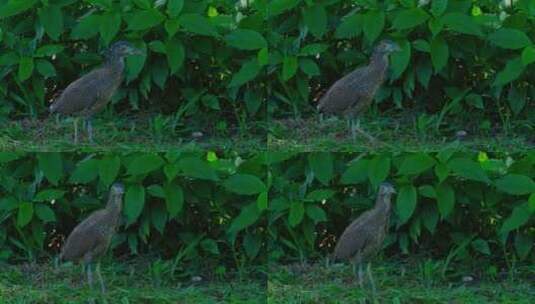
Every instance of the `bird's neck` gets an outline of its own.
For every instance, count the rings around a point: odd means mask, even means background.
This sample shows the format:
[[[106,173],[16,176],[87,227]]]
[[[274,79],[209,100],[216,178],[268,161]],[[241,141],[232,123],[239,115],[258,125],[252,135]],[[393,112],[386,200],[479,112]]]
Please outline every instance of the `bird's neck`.
[[[124,57],[116,55],[110,55],[107,59],[105,65],[109,67],[115,74],[122,74],[125,65],[124,61]]]
[[[388,67],[388,53],[379,52],[375,52],[372,56],[370,61],[370,65],[373,69],[376,72],[382,75],[384,75],[385,74]]]
[[[390,212],[391,204],[391,195],[389,194],[385,195],[379,195],[377,198],[375,205],[375,209],[382,213],[388,214]]]
[[[114,217],[119,215],[121,211],[121,205],[120,198],[118,198],[110,196],[110,197],[106,206],[106,209],[110,215],[114,216]]]

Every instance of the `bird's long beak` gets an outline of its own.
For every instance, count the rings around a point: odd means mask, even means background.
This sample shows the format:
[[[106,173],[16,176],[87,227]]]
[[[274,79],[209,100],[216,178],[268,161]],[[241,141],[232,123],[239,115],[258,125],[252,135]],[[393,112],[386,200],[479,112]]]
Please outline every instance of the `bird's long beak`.
[[[131,56],[132,55],[143,55],[144,53],[141,49],[135,48],[131,48],[129,52]]]

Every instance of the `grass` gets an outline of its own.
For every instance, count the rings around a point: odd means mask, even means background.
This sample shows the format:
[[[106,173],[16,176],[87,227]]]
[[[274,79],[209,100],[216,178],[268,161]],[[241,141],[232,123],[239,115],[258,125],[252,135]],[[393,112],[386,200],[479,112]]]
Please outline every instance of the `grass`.
[[[1,266],[0,277],[0,304],[20,303],[88,303],[90,299],[95,299],[97,303],[242,303],[265,303],[266,295],[265,279],[260,279],[258,275],[251,272],[240,278],[235,275],[224,275],[224,277],[207,279],[203,276],[192,277],[172,278],[166,271],[166,264],[159,261],[148,262],[139,260],[125,262],[103,263],[101,267],[104,280],[108,291],[104,296],[100,293],[98,282],[95,276],[95,290],[91,290],[87,285],[86,277],[83,273],[80,265],[64,264],[56,268],[49,264],[30,264]]]
[[[424,262],[389,262],[377,263],[372,266],[374,279],[377,287],[377,295],[374,301],[368,284],[361,289],[355,280],[351,265],[334,264],[328,267],[324,264],[302,265],[275,265],[271,267],[268,283],[268,304],[283,303],[405,303],[535,303],[535,289],[534,282],[535,266],[529,266],[517,269],[515,276],[493,277],[486,274],[480,275],[468,270],[463,274],[461,270],[442,280],[439,268],[433,268],[437,263],[428,261]]]
[[[251,122],[248,126],[229,126],[225,123],[220,122],[216,125],[208,125],[197,127],[198,123],[177,120],[172,116],[166,116],[150,114],[136,115],[129,115],[125,114],[115,117],[108,113],[104,113],[93,118],[94,144],[90,144],[82,121],[79,122],[79,144],[75,145],[73,141],[74,135],[73,118],[56,119],[53,115],[42,119],[26,119],[4,122],[0,130],[0,150],[37,151],[87,151],[111,151],[115,150],[128,151],[166,151],[171,149],[196,150],[211,148],[228,149],[245,152],[262,150],[266,149],[264,133],[258,123]]]
[[[443,127],[437,131],[431,123],[424,123],[406,116],[391,117],[379,116],[372,117],[364,115],[360,123],[362,129],[377,139],[377,143],[373,143],[364,137],[357,134],[356,142],[352,139],[345,120],[333,117],[327,118],[320,122],[318,117],[311,117],[303,119],[278,119],[271,121],[269,125],[268,146],[269,150],[286,150],[299,152],[322,151],[352,152],[361,151],[379,150],[428,152],[441,150],[446,145],[456,143],[468,149],[498,152],[520,152],[532,149],[535,145],[534,124],[527,122],[518,126],[516,132],[487,132],[481,131],[476,128],[468,128]],[[466,137],[459,139],[456,135],[457,131],[467,131]],[[460,125],[460,122],[452,125]]]

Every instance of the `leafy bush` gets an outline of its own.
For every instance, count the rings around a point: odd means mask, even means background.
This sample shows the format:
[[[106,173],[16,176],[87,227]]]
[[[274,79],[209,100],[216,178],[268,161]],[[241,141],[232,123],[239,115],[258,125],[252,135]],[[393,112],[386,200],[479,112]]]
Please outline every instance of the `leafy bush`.
[[[174,0],[160,1],[138,0],[88,0],[84,1],[64,0],[35,1],[7,0],[0,2],[0,80],[0,109],[4,116],[36,115],[46,111],[47,105],[61,89],[102,61],[99,53],[116,40],[127,39],[147,54],[127,58],[126,83],[116,95],[113,101],[119,109],[146,110],[174,113],[179,117],[195,118],[191,121],[200,123],[221,120],[242,121],[246,118],[255,119],[263,117],[264,82],[259,61],[256,55],[266,54],[267,44],[261,33],[265,31],[255,3],[228,1],[192,1]]]
[[[521,259],[527,258],[532,250],[534,232],[535,196],[535,154],[531,152],[521,155],[489,155],[483,152],[478,153],[462,151],[456,148],[449,148],[439,152],[427,153],[423,152],[367,153],[313,153],[303,154],[275,153],[271,157],[270,174],[273,178],[270,194],[270,203],[268,217],[268,229],[270,237],[270,258],[277,260],[321,256],[332,252],[335,241],[350,221],[374,205],[377,186],[386,179],[395,184],[398,192],[393,198],[389,235],[385,243],[389,252],[401,252],[405,254],[418,252],[444,257],[455,248],[457,257],[495,256],[503,258],[504,252],[508,256],[513,252]]]
[[[512,116],[517,119],[533,118],[533,107],[535,87],[531,79],[535,78],[535,6],[531,0],[518,0],[511,6],[503,6],[500,1],[447,0],[427,1],[326,0],[322,1],[274,0],[267,7],[269,13],[269,27],[273,32],[267,36],[270,48],[269,75],[269,113],[275,116],[282,116],[286,113],[300,114],[313,111],[317,100],[332,83],[356,67],[367,64],[372,46],[381,38],[389,38],[398,42],[402,51],[392,54],[390,76],[376,97],[377,104],[382,108],[402,108],[435,114],[435,123],[440,126],[448,116],[457,116],[467,122],[475,116],[482,118],[478,127],[490,128],[493,122],[509,122]]]
[[[134,254],[150,252],[166,257],[181,255],[198,263],[203,260],[195,257],[202,257],[227,263],[240,265],[261,261],[264,255],[263,225],[261,215],[267,207],[267,191],[264,179],[266,170],[261,157],[245,158],[235,155],[218,155],[212,151],[205,154],[193,153],[104,153],[88,154],[66,153],[45,153],[29,154],[0,152],[0,259],[34,259],[47,254],[56,254],[64,238],[72,228],[92,211],[103,207],[107,198],[106,193],[113,181],[120,180],[127,186],[123,208],[124,222],[112,246],[121,252]]]

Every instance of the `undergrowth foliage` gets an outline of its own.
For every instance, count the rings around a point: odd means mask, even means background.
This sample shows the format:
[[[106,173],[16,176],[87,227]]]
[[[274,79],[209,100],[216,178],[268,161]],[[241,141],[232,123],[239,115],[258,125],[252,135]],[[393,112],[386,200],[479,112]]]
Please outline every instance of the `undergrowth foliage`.
[[[265,252],[264,227],[261,215],[267,207],[267,189],[264,181],[266,172],[262,157],[247,158],[236,155],[218,155],[214,152],[202,153],[130,153],[126,154],[100,153],[95,154],[55,153],[17,154],[0,152],[0,260],[37,259],[44,256],[56,255],[66,236],[73,227],[93,211],[104,207],[107,200],[107,192],[112,182],[121,181],[126,185],[123,208],[123,224],[112,244],[115,254],[141,254],[150,252],[165,257],[176,257],[196,263],[209,260],[235,266],[248,265],[262,261]]]
[[[149,110],[175,114],[180,118],[192,117],[204,122],[220,119],[224,121],[239,122],[263,118],[264,86],[261,60],[267,53],[267,43],[261,32],[266,31],[263,25],[263,15],[258,12],[256,1],[194,1],[172,0],[157,1],[141,0],[87,0],[83,1],[65,0],[36,1],[8,0],[0,2],[0,81],[0,108],[2,115],[12,117],[38,115],[45,112],[50,101],[69,83],[101,63],[103,51],[114,41],[125,38],[146,53],[127,58],[125,83],[113,99],[117,109]]]
[[[501,1],[444,0],[428,1],[325,0],[321,1],[274,0],[266,7],[270,13],[268,23],[272,32],[267,35],[270,51],[268,68],[269,80],[269,113],[275,116],[296,115],[313,112],[319,98],[331,84],[358,66],[367,65],[373,47],[380,39],[388,38],[397,42],[402,50],[391,55],[391,66],[388,79],[377,95],[375,100],[381,109],[390,108],[411,109],[418,113],[432,114],[435,125],[440,126],[448,117],[457,116],[467,119],[477,116],[483,119],[478,127],[489,128],[496,122],[507,123],[533,116],[534,83],[530,81],[535,75],[535,6],[531,0],[520,0],[509,6],[503,6]]]
[[[378,185],[385,180],[393,183],[398,193],[393,198],[389,232],[385,245],[387,252],[407,254],[420,253],[442,258],[451,255],[455,258],[469,260],[483,256],[503,260],[534,258],[532,247],[534,240],[535,188],[535,154],[531,152],[523,155],[493,155],[463,151],[456,148],[449,148],[440,152],[426,153],[413,153],[403,152],[374,154],[370,153],[315,153],[303,154],[275,153],[271,154],[270,175],[274,177],[270,189],[270,203],[268,216],[269,252],[270,259],[283,261],[325,256],[333,251],[336,238],[351,221],[374,206]]]

